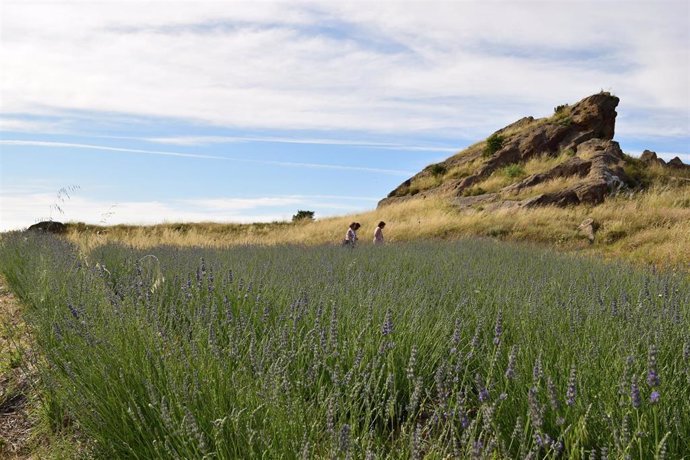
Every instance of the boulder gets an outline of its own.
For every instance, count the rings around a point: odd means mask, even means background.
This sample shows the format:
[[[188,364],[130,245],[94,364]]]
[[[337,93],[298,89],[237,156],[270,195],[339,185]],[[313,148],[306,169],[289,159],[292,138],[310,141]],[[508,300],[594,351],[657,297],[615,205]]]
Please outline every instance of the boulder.
[[[577,227],[589,240],[590,244],[594,243],[595,238],[595,234],[599,227],[599,224],[591,218],[587,218]]]
[[[53,221],[42,221],[32,225],[27,229],[30,231],[35,231],[51,233],[56,234],[63,234],[67,232],[67,226],[61,222]]]
[[[640,158],[643,162],[651,162],[656,161],[658,157],[657,156],[656,152],[655,152],[648,150],[644,150]]]
[[[674,168],[681,169],[690,168],[690,165],[688,165],[684,164],[680,158],[676,156],[667,163],[667,166]]]

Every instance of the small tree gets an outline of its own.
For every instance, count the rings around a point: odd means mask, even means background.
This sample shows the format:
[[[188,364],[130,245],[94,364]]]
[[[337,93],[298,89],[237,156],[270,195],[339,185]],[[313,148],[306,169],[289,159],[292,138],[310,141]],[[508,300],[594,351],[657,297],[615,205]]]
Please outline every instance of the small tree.
[[[313,221],[315,212],[314,211],[302,210],[298,210],[296,214],[292,216],[292,222],[294,222]]]

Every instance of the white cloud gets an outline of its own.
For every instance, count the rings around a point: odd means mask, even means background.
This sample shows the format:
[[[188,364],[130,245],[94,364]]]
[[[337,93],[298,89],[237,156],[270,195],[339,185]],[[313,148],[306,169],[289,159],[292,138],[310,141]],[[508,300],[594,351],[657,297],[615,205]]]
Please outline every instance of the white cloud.
[[[2,111],[17,113],[57,113],[73,110],[170,117],[231,127],[274,129],[319,129],[401,133],[432,131],[482,134],[526,114],[544,116],[558,103],[572,102],[601,89],[611,89],[623,99],[619,110],[685,114],[667,124],[651,125],[650,130],[666,128],[689,136],[689,105],[688,2],[622,2],[614,1],[389,3],[312,2],[308,3],[164,2],[24,2],[4,3],[0,46]]]
[[[0,131],[15,132],[40,133],[53,133],[64,132],[64,127],[58,122],[42,121],[30,120],[8,117],[0,117]]]
[[[318,217],[325,217],[340,211],[356,211],[371,208],[375,201],[373,198],[348,196],[318,195],[313,196],[305,195],[240,198],[232,197],[155,201],[130,201],[114,203],[105,200],[86,198],[77,194],[60,204],[63,212],[59,213],[54,208],[56,197],[54,193],[39,193],[23,190],[3,189],[0,195],[0,231],[23,229],[41,220],[70,221],[112,225],[124,223],[131,224],[152,224],[164,222],[199,222],[206,221],[247,223],[289,220],[299,207],[316,210]]]

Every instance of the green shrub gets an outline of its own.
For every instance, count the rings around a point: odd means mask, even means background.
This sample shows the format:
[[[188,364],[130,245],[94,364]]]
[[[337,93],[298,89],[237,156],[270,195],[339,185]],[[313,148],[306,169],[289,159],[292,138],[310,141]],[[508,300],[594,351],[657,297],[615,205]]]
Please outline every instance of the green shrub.
[[[649,186],[653,181],[653,177],[648,168],[640,159],[630,158],[627,158],[623,167],[624,172],[629,179],[627,185],[633,187],[637,186],[645,188]]]
[[[496,134],[492,134],[486,141],[486,145],[484,149],[484,156],[488,156],[492,155],[499,150],[500,150],[503,145],[505,139],[503,136]]]
[[[438,163],[431,166],[430,169],[431,174],[435,176],[440,176],[444,175],[447,171],[446,167],[442,164]]]
[[[503,169],[503,173],[508,177],[512,178],[516,178],[524,176],[526,174],[524,169],[522,165],[516,163],[507,166]]]

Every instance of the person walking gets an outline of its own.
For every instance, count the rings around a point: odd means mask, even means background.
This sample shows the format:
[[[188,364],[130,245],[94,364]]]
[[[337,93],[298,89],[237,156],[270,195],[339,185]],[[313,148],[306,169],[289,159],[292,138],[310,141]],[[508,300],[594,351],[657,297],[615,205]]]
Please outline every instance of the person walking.
[[[353,249],[356,243],[357,239],[356,231],[362,226],[357,222],[352,222],[347,230],[345,238],[343,242],[343,246],[352,247]]]
[[[384,243],[383,229],[386,225],[384,221],[380,221],[378,225],[375,230],[374,235],[373,243],[376,245],[383,245]]]

